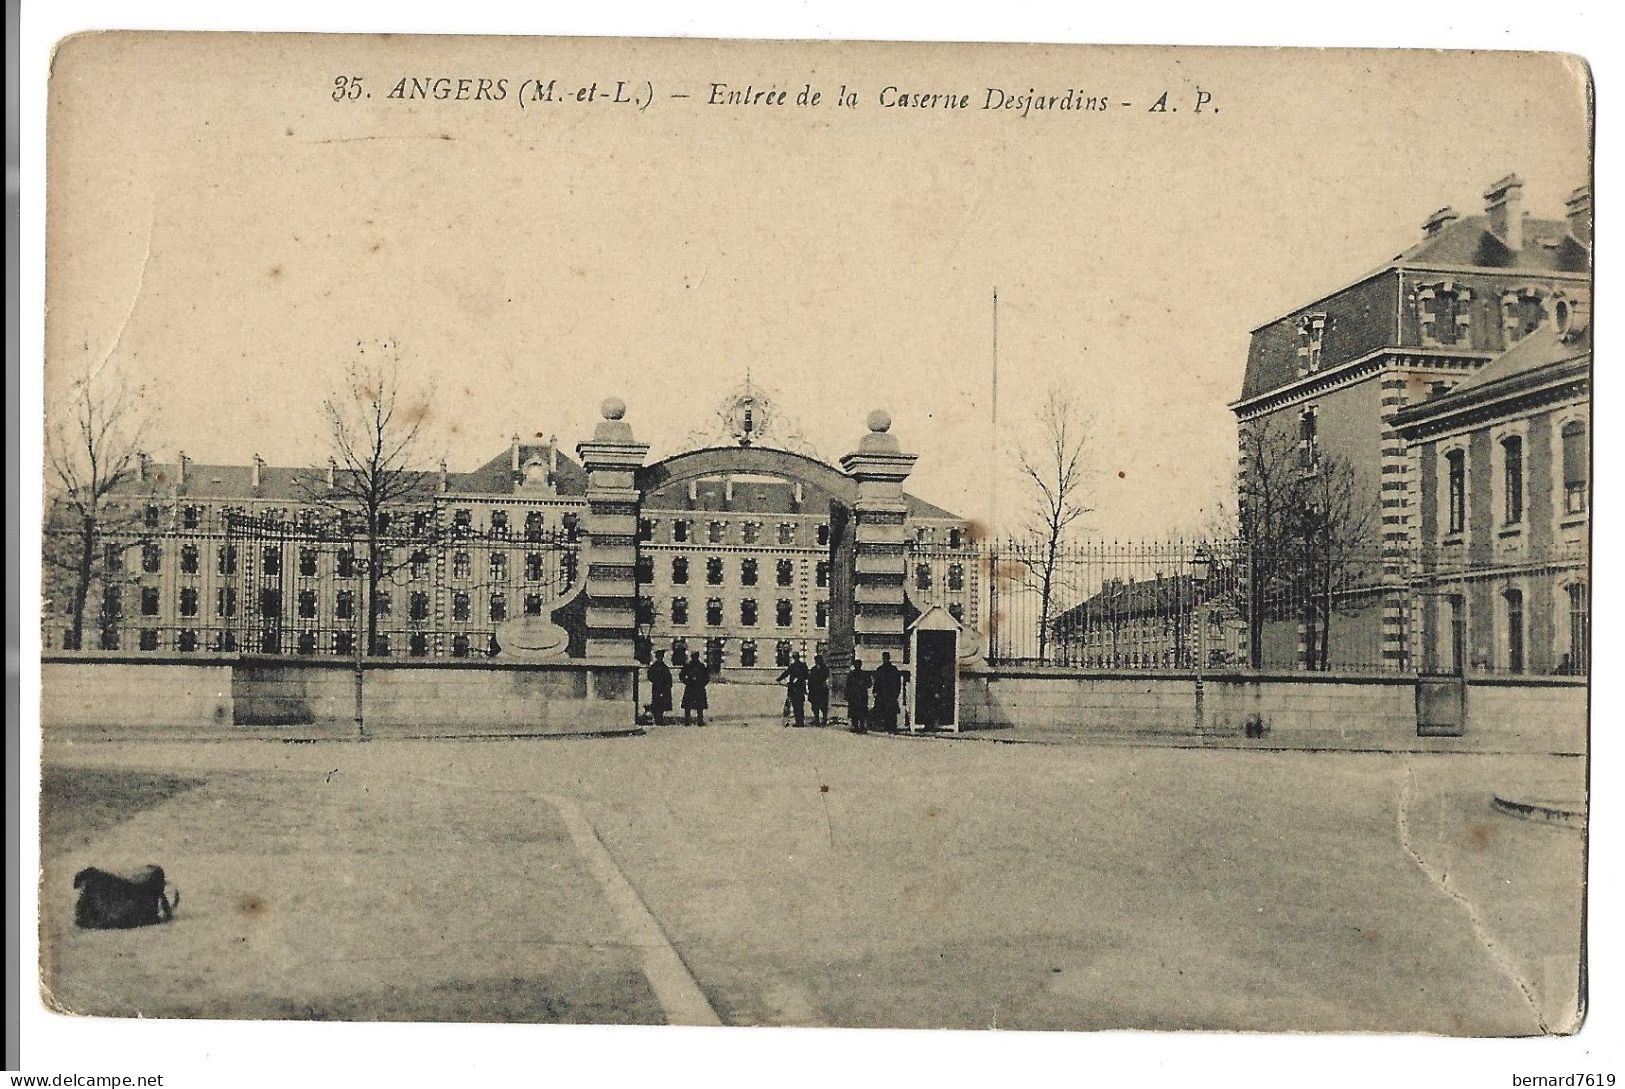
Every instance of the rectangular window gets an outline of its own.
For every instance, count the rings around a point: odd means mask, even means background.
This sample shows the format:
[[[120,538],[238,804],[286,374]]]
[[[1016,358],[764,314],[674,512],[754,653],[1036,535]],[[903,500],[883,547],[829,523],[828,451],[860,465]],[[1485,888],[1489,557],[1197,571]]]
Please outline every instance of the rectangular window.
[[[318,572],[318,566],[317,551],[313,548],[300,548],[299,561],[299,574],[304,577],[314,577]]]
[[[1447,477],[1447,505],[1446,514],[1447,532],[1452,535],[1458,535],[1464,532],[1466,521],[1466,453],[1461,450],[1453,450],[1446,455]]]
[[[335,655],[350,655],[354,653],[355,647],[355,638],[352,632],[346,631],[335,632],[333,644],[333,651]]]
[[[1579,422],[1571,422],[1564,425],[1561,430],[1563,482],[1564,486],[1564,511],[1568,514],[1582,514],[1587,508],[1588,456],[1585,425]]]
[[[180,615],[187,617],[197,616],[198,612],[198,590],[193,587],[187,587],[180,590],[179,603]]]
[[[1589,611],[1588,588],[1584,583],[1575,583],[1567,588],[1569,615],[1569,636],[1568,673],[1585,676],[1589,671]]]
[[[429,606],[428,593],[420,591],[415,591],[410,594],[409,603],[409,616],[412,621],[423,621],[428,618]]]
[[[409,652],[411,656],[421,657],[427,655],[428,649],[428,640],[426,634],[422,632],[412,632],[409,638]]]
[[[143,571],[147,573],[155,573],[160,570],[161,562],[161,548],[157,543],[149,542],[143,545],[142,554],[142,563]]]
[[[159,612],[159,590],[155,587],[142,587],[141,592],[141,613],[145,616],[156,616]]]
[[[752,557],[741,560],[741,584],[745,586],[755,586],[758,582],[758,561]]]
[[[217,617],[235,617],[237,613],[237,593],[235,588],[227,587],[217,589]]]
[[[197,546],[192,544],[187,544],[182,546],[181,559],[181,570],[183,574],[197,574],[199,570],[199,554]]]
[[[1503,464],[1504,519],[1509,526],[1522,523],[1524,497],[1523,446],[1521,438],[1512,436],[1502,440]]]
[[[776,582],[778,586],[785,587],[793,585],[794,581],[794,568],[793,561],[786,559],[781,559],[776,562]]]
[[[124,569],[123,556],[123,546],[116,544],[105,544],[104,549],[104,569],[110,572],[120,572]]]
[[[635,570],[636,581],[640,584],[649,584],[654,582],[655,573],[654,556],[639,556],[636,561]]]
[[[821,629],[828,627],[829,607],[829,603],[825,600],[819,600],[815,606],[815,626]]]
[[[140,630],[138,638],[139,649],[145,651],[157,651],[159,643],[159,634],[157,630],[149,628]]]
[[[342,620],[350,620],[354,618],[355,612],[355,592],[350,590],[340,590],[336,596],[335,611],[336,618]]]
[[[674,625],[687,625],[689,621],[689,605],[687,597],[673,597],[671,601],[671,620]]]
[[[471,605],[471,599],[467,593],[460,592],[453,595],[453,602],[452,619],[457,622],[466,622],[470,619]]]
[[[964,567],[959,564],[951,564],[948,569],[947,578],[947,586],[950,591],[962,591],[964,586]]]
[[[507,537],[509,530],[509,523],[507,511],[495,510],[490,513],[490,531],[493,536],[500,537]]]
[[[1318,422],[1316,409],[1310,408],[1301,411],[1299,417],[1299,465],[1304,472],[1314,472],[1318,466]]]
[[[505,594],[501,593],[495,593],[490,596],[489,607],[489,617],[493,623],[505,621],[507,614],[507,606]]]
[[[465,536],[470,532],[472,524],[472,510],[467,508],[460,508],[455,511],[453,525],[453,535],[458,536]]]
[[[262,572],[266,575],[281,575],[281,548],[276,546],[269,546],[262,549]]]
[[[758,658],[758,646],[756,640],[742,640],[740,648],[740,666],[747,668],[756,667]]]
[[[310,655],[315,653],[316,639],[315,633],[310,631],[302,631],[298,634],[297,643],[297,652],[301,655]]]
[[[539,541],[543,538],[545,526],[545,515],[539,511],[527,512],[525,533],[527,540]]]
[[[189,505],[183,508],[182,515],[182,520],[183,528],[190,529],[194,529],[198,528],[200,521],[200,515],[199,508],[194,505]]]
[[[725,523],[718,521],[710,521],[707,526],[708,542],[714,544],[720,544],[724,542],[726,534],[726,530]]]
[[[523,606],[525,615],[530,616],[537,616],[541,615],[543,602],[540,594],[525,594]]]
[[[314,590],[301,590],[298,596],[298,614],[303,619],[314,619],[317,611],[317,598]]]
[[[719,557],[709,557],[707,561],[707,584],[712,585],[722,585],[724,578],[723,560]]]
[[[689,576],[689,568],[688,559],[678,556],[671,561],[671,580],[673,584],[687,584]]]
[[[744,522],[742,529],[742,538],[744,543],[748,545],[758,543],[760,538],[761,523],[757,522]]]
[[[817,542],[819,546],[827,546],[830,538],[830,526],[826,523],[820,523],[817,527]]]
[[[1507,590],[1504,595],[1506,622],[1506,630],[1505,634],[1507,654],[1506,664],[1510,673],[1524,673],[1525,664],[1524,613],[1523,596],[1520,590]]]
[[[777,540],[780,545],[793,545],[796,541],[796,527],[794,523],[779,523],[778,529]]]
[[[678,519],[673,521],[672,528],[672,541],[678,543],[688,542],[690,522],[684,519]]]
[[[374,615],[381,617],[392,615],[393,602],[391,593],[387,590],[380,588],[376,593],[374,601]]]
[[[654,537],[654,523],[651,519],[640,517],[637,524],[637,540],[640,542],[652,542]]]
[[[752,627],[758,623],[758,602],[754,599],[743,599],[740,604],[740,622],[743,626]]]
[[[259,612],[262,617],[279,617],[281,612],[281,593],[279,589],[267,587],[262,589],[259,598]]]
[[[712,598],[707,600],[706,615],[707,626],[718,627],[723,624],[723,604],[720,598]]]
[[[356,558],[353,548],[344,548],[339,551],[337,561],[337,575],[341,578],[356,578]]]
[[[453,553],[453,577],[459,579],[468,579],[471,574],[471,563],[470,554],[465,550],[460,549]]]
[[[505,552],[495,551],[490,554],[489,561],[489,577],[492,582],[503,582],[507,581],[508,563],[508,558]]]
[[[178,633],[178,649],[184,653],[190,653],[196,651],[199,642],[197,630],[193,629],[185,629]]]
[[[776,603],[776,624],[780,627],[789,627],[793,621],[793,603],[788,599],[779,599]]]
[[[160,508],[155,504],[148,504],[145,509],[144,516],[144,521],[147,528],[157,528],[160,523]]]
[[[544,561],[543,554],[538,552],[527,553],[525,564],[525,577],[527,581],[535,582],[542,580],[544,571]]]
[[[925,591],[930,589],[932,585],[932,572],[929,563],[918,563],[915,569],[915,588],[920,591]]]

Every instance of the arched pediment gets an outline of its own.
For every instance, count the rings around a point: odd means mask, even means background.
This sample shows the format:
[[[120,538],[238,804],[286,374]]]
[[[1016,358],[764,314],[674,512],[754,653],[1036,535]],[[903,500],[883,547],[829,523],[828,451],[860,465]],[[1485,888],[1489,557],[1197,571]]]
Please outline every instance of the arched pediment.
[[[637,476],[637,487],[646,494],[671,484],[698,478],[722,475],[758,474],[805,482],[822,490],[844,504],[850,505],[856,501],[856,481],[833,466],[798,453],[766,447],[713,447],[684,452],[641,468]]]

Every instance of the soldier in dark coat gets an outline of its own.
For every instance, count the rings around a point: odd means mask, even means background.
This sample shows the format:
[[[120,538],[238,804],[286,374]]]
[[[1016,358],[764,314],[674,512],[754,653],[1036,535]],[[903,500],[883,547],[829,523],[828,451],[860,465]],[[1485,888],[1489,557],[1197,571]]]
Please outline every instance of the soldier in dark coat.
[[[882,652],[882,663],[875,669],[873,677],[874,705],[875,719],[880,728],[889,732],[897,732],[903,681],[901,673],[892,662],[890,652]]]
[[[822,655],[816,653],[814,663],[808,673],[808,694],[814,725],[828,726],[830,670]]]
[[[789,664],[776,679],[778,683],[786,683],[788,699],[793,710],[793,726],[800,727],[805,725],[805,706],[807,694],[809,671],[800,653],[796,653]]]
[[[706,689],[711,673],[700,655],[696,654],[688,658],[679,675],[684,687],[682,706],[684,713],[684,725],[691,725],[694,713],[698,714],[698,725],[705,725],[705,711],[708,705]]]
[[[866,733],[868,728],[869,712],[869,699],[872,680],[872,675],[864,669],[861,659],[854,658],[851,668],[847,675],[845,686],[848,720],[855,733]]]
[[[656,726],[665,726],[665,715],[673,709],[673,678],[670,667],[665,663],[665,651],[655,651],[654,660],[648,667],[647,674],[650,685],[651,698],[649,708]]]

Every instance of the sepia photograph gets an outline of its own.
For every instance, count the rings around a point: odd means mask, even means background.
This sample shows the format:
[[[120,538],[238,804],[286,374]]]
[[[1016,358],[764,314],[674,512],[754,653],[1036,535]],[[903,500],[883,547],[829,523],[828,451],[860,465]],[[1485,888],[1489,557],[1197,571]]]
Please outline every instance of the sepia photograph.
[[[1532,52],[97,31],[55,45],[46,112],[44,404],[39,557],[38,1001],[61,1018],[1542,1037],[1581,1033],[1588,1011],[1587,870],[1592,652],[1592,73],[1577,55]]]

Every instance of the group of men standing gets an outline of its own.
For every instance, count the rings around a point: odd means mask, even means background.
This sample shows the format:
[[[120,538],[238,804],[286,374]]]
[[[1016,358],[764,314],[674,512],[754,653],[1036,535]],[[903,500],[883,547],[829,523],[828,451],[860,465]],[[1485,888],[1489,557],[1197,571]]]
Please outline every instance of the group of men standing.
[[[883,652],[881,664],[871,672],[865,669],[861,660],[855,657],[845,682],[848,722],[855,733],[866,733],[872,727],[887,732],[897,732],[903,686],[902,672],[893,664],[890,652]],[[831,672],[822,654],[818,654],[810,668],[797,652],[776,680],[787,687],[788,725],[805,726],[809,701],[814,725],[829,725],[829,685]],[[710,669],[699,655],[689,655],[675,677],[683,685],[682,705],[684,725],[704,725]],[[655,726],[666,726],[666,717],[673,709],[673,673],[662,651],[654,651],[654,659],[647,668],[651,697],[648,707]]]

